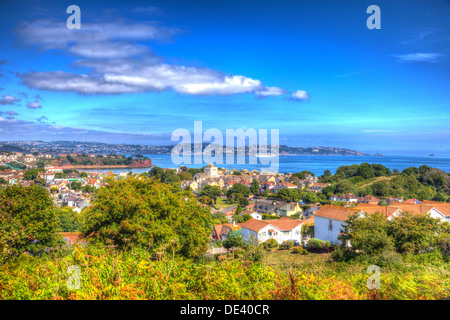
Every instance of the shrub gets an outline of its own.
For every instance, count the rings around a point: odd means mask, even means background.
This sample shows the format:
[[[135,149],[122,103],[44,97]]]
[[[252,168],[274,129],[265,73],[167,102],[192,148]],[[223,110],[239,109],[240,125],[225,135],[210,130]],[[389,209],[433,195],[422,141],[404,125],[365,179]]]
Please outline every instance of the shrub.
[[[296,254],[302,254],[304,249],[302,248],[304,247],[299,246],[301,247],[294,247],[292,252]]]
[[[319,239],[315,238],[312,238],[308,240],[308,246],[312,248],[318,249],[321,248],[321,244],[323,241]]]
[[[294,242],[294,241],[289,240],[287,241],[283,241],[281,245],[281,249],[283,249],[287,250],[293,248],[295,243]]]
[[[270,249],[278,247],[278,242],[274,239],[269,239],[264,242],[264,248],[266,249]]]
[[[402,262],[402,258],[400,254],[393,250],[383,250],[377,260],[377,265],[381,267],[398,267]]]

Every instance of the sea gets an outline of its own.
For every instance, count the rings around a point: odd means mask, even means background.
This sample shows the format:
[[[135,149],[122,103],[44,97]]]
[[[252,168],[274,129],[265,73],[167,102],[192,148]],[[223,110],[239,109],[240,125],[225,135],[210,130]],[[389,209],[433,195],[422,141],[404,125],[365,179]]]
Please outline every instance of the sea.
[[[433,157],[433,156],[424,157],[402,156],[325,156],[294,155],[290,156],[270,157],[265,158],[244,156],[235,156],[233,161],[226,161],[225,156],[222,163],[213,163],[218,167],[228,169],[234,169],[241,170],[243,169],[273,172],[287,173],[294,173],[306,170],[313,172],[316,176],[321,175],[328,169],[334,174],[338,167],[346,165],[360,164],[364,162],[371,164],[380,164],[392,170],[397,169],[401,171],[406,168],[411,167],[418,167],[422,165],[438,168],[446,172],[450,172],[450,158]],[[209,164],[208,160],[201,163],[194,163],[194,157],[191,157],[190,163],[179,163],[179,161],[173,161],[170,154],[147,154],[146,156],[151,159],[154,165],[163,168],[176,168],[182,165],[191,168],[200,168]],[[111,171],[117,174],[124,172],[142,173],[150,170],[150,168],[116,169],[81,170],[89,172],[104,172]]]

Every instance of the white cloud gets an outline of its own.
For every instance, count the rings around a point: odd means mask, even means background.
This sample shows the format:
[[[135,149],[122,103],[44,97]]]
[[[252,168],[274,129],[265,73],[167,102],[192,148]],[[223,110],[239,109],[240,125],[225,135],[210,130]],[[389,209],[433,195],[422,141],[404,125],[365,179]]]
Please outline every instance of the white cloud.
[[[76,92],[82,94],[115,94],[149,92],[159,92],[170,90],[183,94],[194,95],[229,95],[245,93],[254,93],[256,97],[278,96],[289,92],[279,87],[265,87],[260,80],[243,75],[227,74],[204,67],[193,67],[176,65],[165,63],[163,58],[153,55],[149,47],[138,42],[144,40],[166,39],[179,32],[179,29],[158,27],[145,23],[127,22],[123,20],[113,23],[96,24],[84,23],[82,29],[75,32],[68,30],[64,24],[43,20],[26,23],[16,31],[26,44],[36,45],[42,49],[60,49],[83,59],[74,62],[71,67],[81,67],[91,69],[86,73],[80,73],[61,71],[34,71],[18,75],[27,87],[53,91]],[[297,100],[304,100],[299,90],[295,95]]]
[[[306,100],[310,98],[309,94],[304,90],[297,90],[291,94],[291,98],[296,100],[301,101]]]
[[[12,105],[20,101],[20,99],[14,97],[14,96],[6,94],[5,96],[4,94],[0,100],[0,105]]]
[[[32,109],[37,109],[42,107],[40,103],[37,101],[33,101],[35,102],[28,102],[27,107],[27,108]]]
[[[288,91],[278,87],[265,87],[264,89],[256,92],[255,95],[258,97],[264,98],[266,97],[273,96],[277,96],[282,95],[288,93],[286,92]]]
[[[397,61],[402,62],[428,62],[430,63],[437,62],[437,59],[444,55],[437,53],[412,53],[408,54],[394,54],[390,56],[397,58]]]

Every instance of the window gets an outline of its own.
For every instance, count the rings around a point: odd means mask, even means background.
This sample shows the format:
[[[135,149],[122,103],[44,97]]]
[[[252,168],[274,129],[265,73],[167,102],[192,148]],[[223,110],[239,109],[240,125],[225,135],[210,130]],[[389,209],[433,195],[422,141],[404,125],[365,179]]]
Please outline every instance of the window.
[[[287,236],[291,233],[288,231],[282,231],[282,235],[285,236]]]
[[[266,232],[262,232],[261,235],[261,236],[265,237],[266,236]]]
[[[328,230],[331,231],[332,231],[333,227],[332,225],[332,221],[330,218],[329,223]]]

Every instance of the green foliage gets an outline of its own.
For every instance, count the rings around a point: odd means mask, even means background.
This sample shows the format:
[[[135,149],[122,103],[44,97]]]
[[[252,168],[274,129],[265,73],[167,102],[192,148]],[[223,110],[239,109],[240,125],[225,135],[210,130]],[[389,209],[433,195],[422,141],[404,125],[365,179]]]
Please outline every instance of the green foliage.
[[[218,186],[205,185],[198,193],[198,196],[201,197],[208,197],[215,200],[216,202],[217,197],[220,197],[222,194],[222,192]]]
[[[88,176],[87,172],[81,172],[79,175],[80,178],[88,178]]]
[[[312,223],[303,223],[301,227],[301,233],[302,237],[308,237],[313,238],[314,236],[314,224]]]
[[[388,221],[383,215],[378,213],[369,215],[362,213],[361,215],[355,214],[350,217],[344,226],[342,234],[338,238],[344,246],[348,240],[351,242],[352,249],[359,250],[363,254],[369,254],[379,253],[385,250],[394,248],[393,247],[392,239],[388,236]]]
[[[24,172],[23,177],[24,180],[35,180],[38,176],[39,172],[38,169],[29,169]]]
[[[38,186],[23,187],[22,185],[13,185],[0,190],[0,255],[4,258],[8,258],[19,255],[24,252],[35,254],[42,252],[48,248],[53,248],[60,244],[60,238],[57,234],[57,221],[52,201],[49,196],[47,190]]]
[[[278,246],[278,242],[274,239],[269,239],[265,241],[263,245],[265,249],[270,249],[279,247]]]
[[[296,202],[300,200],[300,195],[296,189],[282,188],[284,189],[279,190],[277,194],[277,198],[288,202]]]
[[[227,195],[228,198],[233,198],[233,195],[236,194],[240,194],[244,197],[248,197],[250,194],[250,189],[242,184],[236,183],[228,190]]]
[[[254,181],[252,181],[250,190],[252,194],[256,195],[259,194],[259,190],[260,186],[258,180],[254,179],[252,180]]]
[[[168,169],[162,174],[161,178],[161,182],[167,183],[168,184],[175,183],[179,183],[180,181],[180,177],[177,175],[175,170],[173,169]]]
[[[294,241],[289,240],[287,241],[283,241],[281,244],[280,248],[284,250],[288,250],[294,247]]]
[[[80,215],[69,207],[65,207],[61,208],[57,207],[55,210],[55,212],[58,222],[58,231],[63,232],[76,232],[80,231],[82,223],[82,221]]]
[[[175,190],[169,185],[146,179],[137,179],[132,176],[119,181],[109,180],[107,186],[98,190],[95,194],[93,204],[83,211],[85,222],[82,229],[83,234],[91,239],[104,244],[111,244],[121,249],[125,249],[136,246],[141,247],[153,253],[171,249],[187,257],[194,257],[203,254],[207,247],[208,239],[212,231],[211,216],[209,210],[198,205],[195,199]]]
[[[244,250],[243,254],[243,258],[253,263],[257,263],[262,261],[264,256],[262,247],[263,247],[252,235],[251,239],[244,242],[243,245]]]
[[[308,240],[308,247],[314,248],[316,249],[325,248],[325,249],[330,247],[330,245],[331,245],[329,241],[326,241],[314,238],[312,238]]]
[[[186,171],[181,171],[183,172],[178,173],[178,177],[179,177],[181,181],[186,180],[193,180],[193,178],[192,174]]]
[[[390,236],[394,239],[394,244],[397,251],[402,252],[412,252],[416,253],[427,248],[437,246],[439,239],[438,235],[441,231],[441,223],[438,219],[432,218],[428,215],[414,215],[407,212],[401,214],[391,222],[388,232]]]

